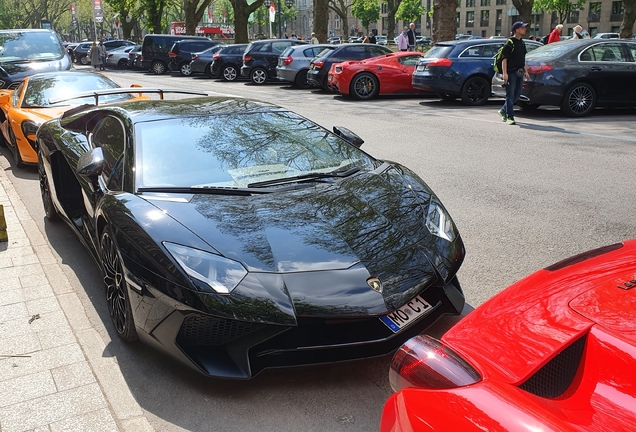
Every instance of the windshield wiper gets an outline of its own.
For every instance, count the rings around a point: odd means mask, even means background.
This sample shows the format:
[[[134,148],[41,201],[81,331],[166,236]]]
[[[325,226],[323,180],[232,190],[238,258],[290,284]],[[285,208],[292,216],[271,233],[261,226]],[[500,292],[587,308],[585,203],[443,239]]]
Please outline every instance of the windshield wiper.
[[[315,172],[291,177],[286,177],[247,184],[247,188],[256,188],[281,184],[297,182],[311,181],[324,178],[339,177],[347,177],[361,170],[358,166],[345,171],[335,171],[324,173]]]
[[[163,187],[142,187],[138,188],[138,192],[172,193],[193,194],[202,193],[224,195],[245,196],[249,196],[255,194],[260,194],[269,193],[269,191],[252,190],[245,188],[223,187],[208,186],[186,187]]]

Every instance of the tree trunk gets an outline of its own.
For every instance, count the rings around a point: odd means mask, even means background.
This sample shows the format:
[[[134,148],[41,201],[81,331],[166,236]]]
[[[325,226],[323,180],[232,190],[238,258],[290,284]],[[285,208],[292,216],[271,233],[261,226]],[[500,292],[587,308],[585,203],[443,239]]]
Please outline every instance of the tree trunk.
[[[387,0],[387,40],[392,40],[395,36],[395,15],[400,4],[402,0]]]
[[[326,43],[328,36],[328,25],[329,9],[328,5],[330,0],[314,0],[313,3],[314,10],[313,27],[313,31],[317,39],[322,43]]]
[[[330,0],[328,4],[329,4],[329,8],[333,11],[339,16],[342,21],[342,26],[341,28],[343,33],[343,37],[348,36],[349,27],[348,26],[348,8],[344,0]]]
[[[263,5],[263,0],[257,0],[253,3],[248,5],[247,0],[229,0],[232,6],[234,11],[235,37],[235,43],[248,43],[248,19],[251,13],[253,12]]]
[[[526,23],[531,23],[532,11],[534,0],[512,0],[513,4],[519,13],[519,20],[520,20]]]
[[[212,0],[203,0],[199,6],[199,0],[186,0],[184,5],[185,7],[186,33],[188,35],[194,35],[199,22],[200,22],[206,9],[210,4]]]
[[[457,28],[456,17],[456,12],[457,4],[456,0],[433,0],[432,38],[431,45],[441,41],[454,40]]]
[[[634,24],[636,21],[636,0],[623,0],[624,10],[624,15],[620,30],[620,37],[630,39],[632,38]]]

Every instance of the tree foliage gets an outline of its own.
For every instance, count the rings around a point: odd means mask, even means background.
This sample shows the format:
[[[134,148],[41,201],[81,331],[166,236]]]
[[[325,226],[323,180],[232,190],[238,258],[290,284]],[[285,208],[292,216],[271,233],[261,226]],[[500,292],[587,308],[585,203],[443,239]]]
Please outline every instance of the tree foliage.
[[[355,0],[351,9],[352,15],[361,20],[362,25],[368,32],[369,24],[378,21],[380,17],[380,8],[377,0]]]
[[[569,0],[534,0],[533,9],[548,12],[553,12],[557,13],[559,22],[564,23],[571,12],[582,8],[587,0],[579,0],[573,2]]]
[[[421,4],[421,0],[402,0],[396,12],[395,16],[398,20],[402,20],[406,22],[413,22],[421,18],[422,15],[426,12],[426,8]]]

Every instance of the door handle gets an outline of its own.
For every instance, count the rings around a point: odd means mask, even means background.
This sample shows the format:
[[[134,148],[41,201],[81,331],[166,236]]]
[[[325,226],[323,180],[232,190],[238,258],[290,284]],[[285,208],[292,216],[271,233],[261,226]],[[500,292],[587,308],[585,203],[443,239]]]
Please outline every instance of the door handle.
[[[593,71],[601,71],[602,69],[601,67],[595,66],[593,67],[591,67],[590,70]]]

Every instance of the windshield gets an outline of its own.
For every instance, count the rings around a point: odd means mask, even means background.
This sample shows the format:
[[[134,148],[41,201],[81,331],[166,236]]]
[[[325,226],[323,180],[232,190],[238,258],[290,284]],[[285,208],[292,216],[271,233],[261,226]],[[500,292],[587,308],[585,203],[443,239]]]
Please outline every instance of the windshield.
[[[230,187],[245,188],[248,184],[297,176],[309,173],[325,173],[346,171],[355,168],[370,170],[374,168],[374,159],[315,124],[290,112],[257,112],[238,116],[216,116],[194,117],[138,123],[135,130],[136,138],[136,187]]]
[[[525,60],[545,60],[554,59],[566,53],[571,50],[573,45],[568,43],[560,43],[556,44],[550,44],[542,46],[528,53]]]
[[[48,61],[61,59],[66,53],[63,47],[54,33],[46,31],[42,32],[0,32],[0,62],[37,61]]]
[[[435,45],[423,55],[424,58],[446,58],[450,53],[453,49],[453,46],[443,45]]]
[[[29,79],[27,87],[25,91],[21,107],[26,108],[60,106],[88,104],[95,104],[94,97],[75,99],[54,104],[49,103],[51,99],[69,97],[75,94],[91,91],[117,88],[121,87],[117,84],[104,76],[97,74],[68,72],[55,75],[51,74],[47,74],[42,76],[33,76]],[[123,94],[121,95],[108,95],[100,96],[100,103],[108,103],[118,101],[122,101],[135,97],[130,94]]]

